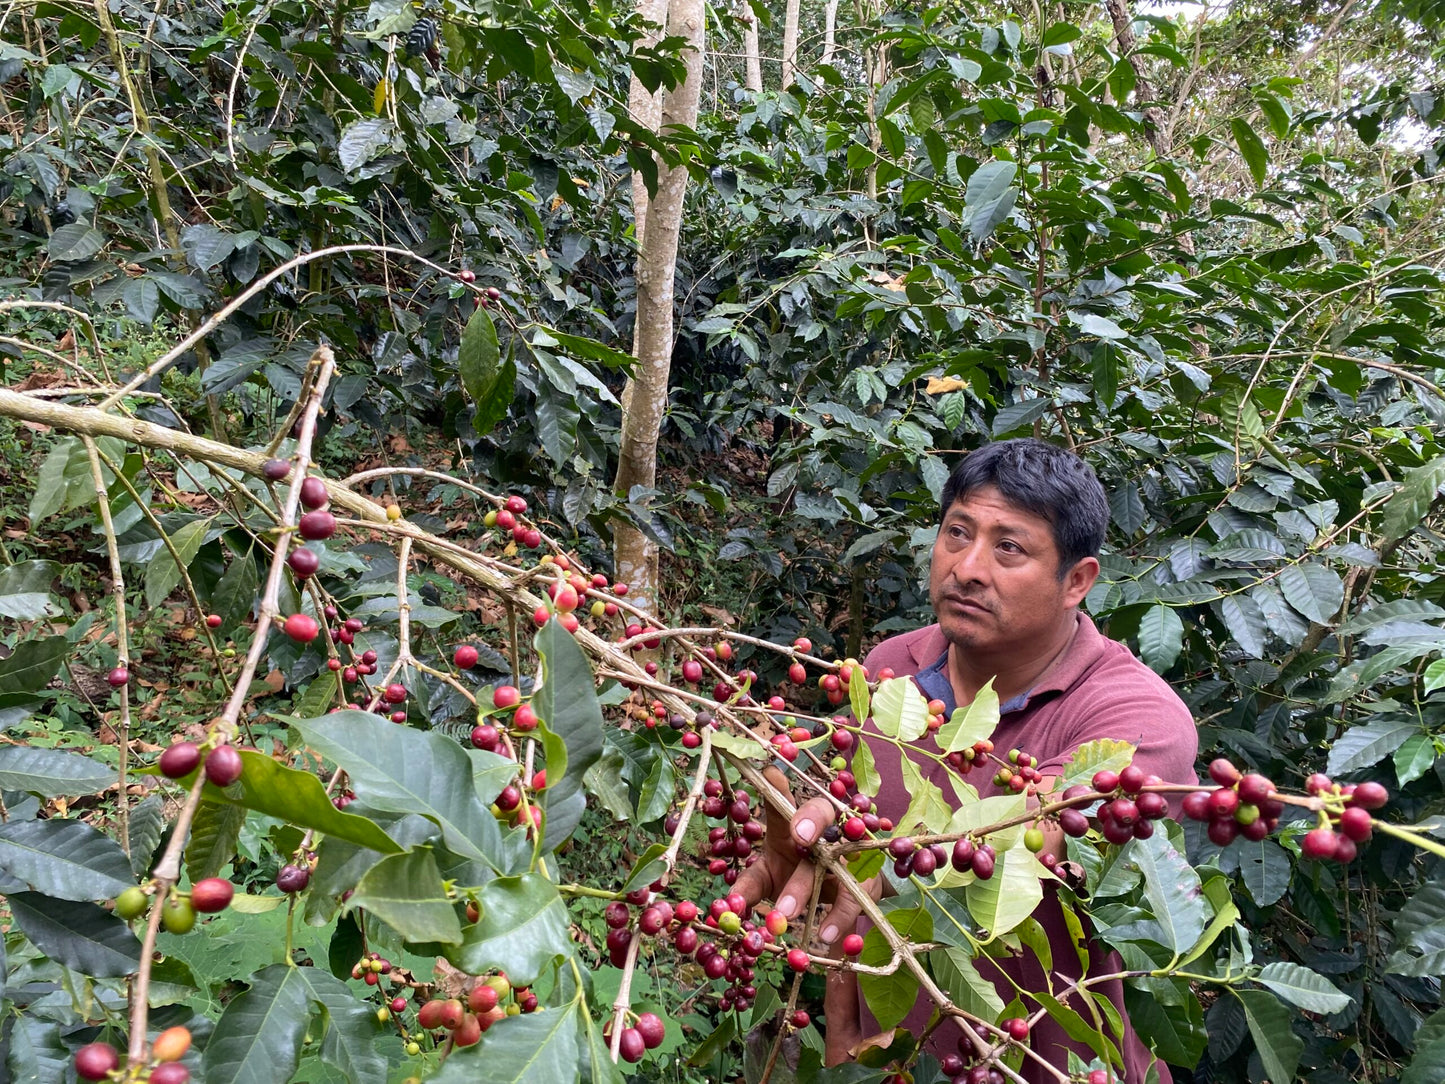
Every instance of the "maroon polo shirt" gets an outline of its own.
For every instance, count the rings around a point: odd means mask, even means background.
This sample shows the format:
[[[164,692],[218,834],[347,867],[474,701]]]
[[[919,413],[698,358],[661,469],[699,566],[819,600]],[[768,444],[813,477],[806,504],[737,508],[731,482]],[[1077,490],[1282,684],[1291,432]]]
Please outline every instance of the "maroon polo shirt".
[[[1077,747],[1101,737],[1128,741],[1136,745],[1135,764],[1169,782],[1196,784],[1197,733],[1189,710],[1166,682],[1131,654],[1127,647],[1102,635],[1087,615],[1080,613],[1078,631],[1066,652],[1033,689],[1000,705],[1000,721],[991,738],[997,751],[1018,748],[1034,756],[1043,775],[1058,775]],[[887,666],[899,676],[911,675],[926,694],[954,707],[954,694],[948,678],[947,642],[937,624],[883,641],[868,656],[864,665],[873,676]],[[1054,990],[1062,989],[1080,977],[1080,967],[1055,892],[1048,888],[1035,915],[1051,939]],[[1005,1005],[1017,995],[1010,978],[1024,989],[1048,989],[1040,962],[1027,950],[1019,957],[996,961],[984,956],[974,962],[982,975],[993,980]],[[909,803],[897,757],[874,743],[881,784],[876,798],[880,816],[900,819]],[[1059,1068],[1066,1068],[1068,1048],[1088,1062],[1095,1056],[1086,1044],[1070,1040],[1060,1026],[1046,1016],[1030,1034],[1031,1047]],[[1126,1022],[1124,1084],[1143,1084],[1153,1057],[1127,1024],[1120,981],[1094,987],[1110,999]],[[1123,969],[1119,955],[1090,939],[1091,973],[1100,974]],[[954,1051],[961,1031],[950,1021],[935,1031],[928,1048],[940,1055]],[[913,757],[923,776],[951,795],[941,763]],[[924,1030],[933,1007],[923,998],[901,1026],[919,1035]],[[983,798],[999,793],[988,773],[971,773],[967,778]],[[1031,1083],[1045,1084],[1050,1078],[1029,1059],[1020,1074]],[[864,1035],[877,1030],[875,1021],[863,1006]],[[1160,1062],[1157,1067],[1161,1084],[1172,1084],[1168,1069]],[[913,744],[936,751],[931,734]],[[1089,1020],[1090,1012],[1077,1001],[1073,1005]]]

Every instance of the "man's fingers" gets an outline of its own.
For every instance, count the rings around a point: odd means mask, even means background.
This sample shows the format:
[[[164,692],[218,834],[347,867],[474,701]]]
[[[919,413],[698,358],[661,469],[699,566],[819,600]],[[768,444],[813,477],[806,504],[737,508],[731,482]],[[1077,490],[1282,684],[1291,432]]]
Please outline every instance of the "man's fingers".
[[[811,846],[821,835],[824,830],[834,820],[834,811],[832,805],[821,796],[809,800],[799,807],[790,824],[792,838],[798,843],[804,846]]]
[[[759,860],[741,872],[731,890],[743,895],[750,908],[761,900],[772,895],[772,878],[770,864]]]
[[[830,946],[836,943],[848,933],[853,931],[857,920],[862,911],[861,904],[851,893],[839,891],[837,900],[820,923],[819,932],[820,939]]]
[[[812,863],[805,859],[801,859],[778,895],[775,906],[789,919],[796,917],[811,897],[814,878],[814,869]]]

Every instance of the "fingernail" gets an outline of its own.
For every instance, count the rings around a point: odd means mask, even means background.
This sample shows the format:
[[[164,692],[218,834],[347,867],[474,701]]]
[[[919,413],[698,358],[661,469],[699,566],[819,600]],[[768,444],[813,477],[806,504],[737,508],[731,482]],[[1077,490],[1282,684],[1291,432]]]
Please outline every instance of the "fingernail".
[[[777,908],[785,914],[790,917],[794,914],[797,908],[797,902],[795,898],[790,895],[785,895],[777,901]]]
[[[814,841],[818,830],[815,822],[810,819],[804,819],[798,823],[795,829],[797,837],[806,843],[810,844]]]
[[[839,928],[835,925],[830,924],[823,929],[820,936],[823,942],[830,944],[836,940],[839,934]]]

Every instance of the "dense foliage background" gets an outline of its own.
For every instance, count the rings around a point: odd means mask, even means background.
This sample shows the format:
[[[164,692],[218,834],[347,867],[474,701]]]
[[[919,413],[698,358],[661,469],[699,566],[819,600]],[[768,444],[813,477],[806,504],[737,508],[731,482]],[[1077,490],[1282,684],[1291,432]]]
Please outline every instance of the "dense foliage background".
[[[675,627],[720,626],[840,660],[928,619],[922,580],[941,487],[958,454],[993,438],[1035,433],[1081,451],[1109,488],[1114,523],[1089,614],[1173,683],[1199,720],[1201,745],[1297,790],[1312,771],[1389,787],[1388,820],[1443,834],[1445,582],[1438,573],[1445,417],[1439,22],[1431,6],[1261,0],[1167,13],[1088,3],[856,6],[838,13],[838,53],[816,62],[821,5],[804,4],[799,78],[776,90],[781,11],[712,9],[699,125],[657,135],[627,113],[629,80],[662,87],[681,76],[674,41],[647,45],[639,15],[604,2],[256,0],[184,6],[115,2],[13,4],[0,15],[1,365],[12,398],[0,403],[0,725],[0,883],[9,909],[0,1040],[13,1079],[67,1079],[70,1049],[125,1028],[125,980],[136,960],[120,923],[92,906],[146,874],[182,799],[137,776],[117,795],[114,768],[204,731],[230,693],[260,601],[276,525],[254,459],[226,462],[37,419],[26,401],[92,404],[172,352],[121,404],[133,418],[245,449],[284,452],[322,341],[337,354],[313,446],[319,470],[381,506],[397,501],[417,530],[479,549],[488,494],[523,494],[533,521],[591,568],[607,570],[612,526],[636,522],[665,549],[658,619]],[[1303,862],[1289,815],[1280,837],[1219,848],[1188,827],[1187,855],[1239,914],[1190,976],[1145,980],[1129,1007],[1165,1059],[1220,1081],[1435,1081],[1445,1075],[1445,899],[1438,858],[1379,835],[1348,867]],[[187,1022],[198,1040],[248,998],[292,1007],[292,1026],[246,1054],[206,1052],[208,1082],[280,1066],[300,1080],[404,1078],[423,1069],[354,1006],[361,931],[335,898],[363,877],[325,849],[365,850],[364,829],[207,793],[185,861],[190,879],[225,873],[266,903],[211,919],[205,945],[163,934],[151,1023]],[[321,733],[339,685],[321,652],[273,635],[242,713],[249,741],[304,771],[343,765],[367,817],[437,882],[532,876],[528,845],[442,833],[434,860],[397,780],[365,782],[369,750]],[[634,309],[631,174],[655,177],[658,158],[692,172],[677,275],[678,336],[657,491],[611,492]],[[624,690],[607,683],[604,767],[554,802],[563,878],[620,890],[689,780],[676,749],[619,723]],[[480,582],[431,559],[403,573],[411,652],[438,673],[465,640],[485,645],[474,690],[536,664],[501,579]],[[324,547],[318,595],[281,583],[280,612],[334,604],[370,626],[356,642],[398,660],[395,540],[358,528]],[[648,1079],[721,1079],[743,1071],[742,1046],[661,954],[631,990],[677,1022]],[[621,974],[604,965],[585,981],[560,968],[540,985],[587,1064]],[[465,737],[476,712],[458,689],[405,660],[414,740]],[[1204,980],[1275,962],[1306,966],[1336,988],[1292,1003],[1218,995]],[[37,824],[123,843],[89,879],[30,857]],[[538,950],[598,965],[603,903],[579,895]],[[268,886],[309,829],[326,836],[303,924]],[[461,331],[481,301],[496,324],[496,374],[468,382]],[[374,928],[367,941],[427,980],[438,940]],[[1127,926],[1161,907],[1121,875],[1098,926]],[[772,693],[791,661],[738,640],[739,661]],[[742,89],[744,19],[759,20],[766,90]],[[127,646],[134,676],[123,718],[106,676]],[[288,949],[317,965],[308,993],[275,967]],[[487,824],[492,791],[432,821]],[[75,432],[92,435],[113,527],[102,527],[89,452]],[[64,902],[69,933],[47,932],[36,893]],[[548,914],[546,890],[527,882],[505,906]],[[1158,967],[1171,960],[1126,932],[1116,939]],[[106,534],[125,574],[117,600]]]

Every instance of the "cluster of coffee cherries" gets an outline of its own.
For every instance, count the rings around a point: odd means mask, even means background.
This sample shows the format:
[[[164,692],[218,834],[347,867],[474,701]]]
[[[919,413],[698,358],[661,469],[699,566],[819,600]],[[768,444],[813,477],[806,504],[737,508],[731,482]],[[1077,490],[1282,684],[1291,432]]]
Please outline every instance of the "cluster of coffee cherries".
[[[670,729],[679,733],[681,747],[690,751],[699,748],[702,743],[702,729],[717,729],[718,725],[717,719],[708,711],[699,711],[691,721],[679,713],[669,713],[664,705],[659,701],[653,701],[648,709],[644,710],[639,706],[636,717],[640,718],[645,729],[652,730],[665,723]]]
[[[192,1034],[185,1026],[175,1026],[162,1031],[152,1043],[146,1075],[137,1078],[153,1084],[186,1084],[190,1079],[190,1071],[181,1061],[192,1045]],[[104,1042],[94,1042],[78,1048],[74,1058],[75,1074],[84,1081],[101,1081],[117,1076],[121,1063],[120,1055],[114,1047]]]
[[[208,781],[219,787],[226,787],[236,782],[242,774],[244,763],[236,748],[228,744],[220,744],[207,748],[186,739],[174,743],[163,751],[158,761],[158,768],[164,776],[173,780],[179,780],[189,776],[204,762],[203,770]]]
[[[1243,773],[1226,758],[1216,758],[1209,766],[1209,777],[1219,786],[1215,790],[1190,792],[1182,801],[1183,812],[1191,819],[1208,823],[1207,837],[1218,846],[1226,846],[1240,836],[1252,841],[1262,840],[1276,827],[1285,805],[1276,797],[1274,784],[1266,777],[1258,773]]]
[[[483,520],[485,528],[497,530],[510,538],[512,542],[530,549],[537,549],[543,543],[540,531],[520,518],[526,511],[528,506],[526,500],[519,495],[513,494],[505,499],[501,508],[488,511]]]
[[[1345,865],[1357,856],[1357,845],[1366,842],[1371,837],[1374,823],[1369,812],[1383,807],[1389,799],[1389,791],[1381,784],[1371,781],[1354,784],[1336,784],[1322,773],[1314,773],[1306,780],[1306,793],[1327,800],[1327,807],[1320,812],[1320,825],[1306,834],[1301,841],[1301,852],[1305,857],[1316,860],[1333,860]],[[1343,806],[1331,820],[1330,805]]]
[[[529,701],[525,701],[519,689],[511,685],[499,685],[493,689],[491,698],[494,711],[483,716],[469,734],[471,743],[475,748],[512,758],[511,746],[505,739],[506,735],[526,735],[535,730],[541,721]]]
[[[957,1042],[957,1052],[940,1057],[940,1071],[949,1078],[950,1084],[1004,1084],[1006,1077],[996,1066],[981,1062],[974,1064],[978,1057],[978,1047],[968,1034],[963,1034]],[[1021,1044],[1027,1041],[1030,1031],[1028,1021],[1020,1017],[1005,1019],[999,1026],[1010,1041]],[[987,1046],[991,1046],[999,1041],[996,1033],[982,1023],[972,1025],[972,1032]]]
[[[1115,796],[1101,803],[1096,813],[1100,832],[1108,843],[1121,844],[1131,839],[1146,839],[1153,835],[1154,822],[1168,815],[1168,801],[1162,794],[1144,789],[1163,785],[1161,778],[1146,773],[1136,765],[1130,764],[1118,772],[1107,769],[1096,772],[1089,785],[1079,785],[1066,789],[1061,796],[1065,800],[1071,800],[1093,792]],[[1062,810],[1059,816],[1060,827],[1066,835],[1076,838],[1082,837],[1088,830],[1088,820],[1078,809]]]
[[[198,914],[214,914],[225,909],[234,897],[234,886],[224,878],[212,877],[199,880],[187,891],[172,887],[161,904],[161,926],[170,934],[184,935],[194,928]],[[128,922],[138,918],[148,910],[156,887],[153,883],[146,886],[133,886],[120,893],[114,901],[114,914]]]
[[[622,1059],[630,1063],[638,1063],[648,1050],[655,1049],[665,1040],[665,1024],[657,1014],[648,1011],[634,1015],[632,1024],[624,1027],[618,1041],[618,1051]],[[604,1038],[610,1043],[612,1032],[612,1021],[608,1020],[604,1027]]]
[[[708,871],[712,876],[721,877],[729,887],[735,882],[741,870],[754,861],[754,846],[764,838],[764,826],[753,814],[750,793],[741,787],[728,791],[723,781],[713,778],[706,781],[699,809],[708,819],[723,821],[722,825],[710,828],[708,835]],[[669,829],[666,821],[663,829]]]
[[[501,973],[478,980],[470,989],[465,998],[434,998],[421,1004],[416,1012],[416,1025],[422,1032],[432,1033],[434,1042],[446,1037],[439,1033],[448,1033],[453,1047],[474,1046],[492,1025],[508,1016],[536,1012],[541,1009],[538,999],[529,988],[512,986],[506,975]],[[417,1036],[404,1033],[406,1052],[414,1057],[423,1049]],[[393,999],[391,1008],[396,1009],[396,1001],[405,999]]]

